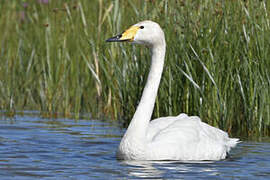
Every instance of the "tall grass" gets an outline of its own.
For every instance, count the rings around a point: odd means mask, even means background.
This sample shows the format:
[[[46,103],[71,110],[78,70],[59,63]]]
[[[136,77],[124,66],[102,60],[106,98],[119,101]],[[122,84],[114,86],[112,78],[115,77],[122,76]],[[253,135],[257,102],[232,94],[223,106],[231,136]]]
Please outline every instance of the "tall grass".
[[[99,0],[85,1],[81,0],[67,1],[62,0],[54,1],[36,1],[0,1],[0,108],[5,115],[12,115],[21,110],[39,110],[43,116],[56,116],[61,115],[78,117],[83,113],[91,113],[92,117],[99,118],[124,119],[128,123],[136,109],[148,72],[150,55],[149,50],[144,47],[125,44],[106,44],[105,40],[140,20],[150,19],[158,22],[165,31],[167,46],[166,62],[153,117],[176,115],[182,112],[199,115],[204,121],[236,135],[253,136],[261,136],[270,135],[270,24],[269,20],[270,4],[265,1],[253,1],[231,0],[226,1],[210,0],[189,1],[169,0],[144,1],[118,0],[111,1]]]

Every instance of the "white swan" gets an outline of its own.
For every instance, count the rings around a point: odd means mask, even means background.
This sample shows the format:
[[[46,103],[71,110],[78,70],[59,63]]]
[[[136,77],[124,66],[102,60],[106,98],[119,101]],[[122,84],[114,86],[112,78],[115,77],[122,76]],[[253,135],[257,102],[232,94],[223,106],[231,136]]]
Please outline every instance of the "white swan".
[[[126,132],[120,143],[116,158],[128,160],[218,160],[226,158],[227,153],[239,142],[237,138],[229,138],[227,133],[217,128],[211,126],[201,121],[199,117],[195,116],[188,116],[184,113],[174,117],[164,117],[156,119],[150,122],[150,120],[153,110],[163,69],[166,45],[164,33],[157,23],[150,21],[142,21],[132,26],[121,34],[107,40],[107,42],[119,42],[126,41],[138,44],[144,44],[151,48],[152,52],[152,57],[151,66],[146,84],[139,104]]]

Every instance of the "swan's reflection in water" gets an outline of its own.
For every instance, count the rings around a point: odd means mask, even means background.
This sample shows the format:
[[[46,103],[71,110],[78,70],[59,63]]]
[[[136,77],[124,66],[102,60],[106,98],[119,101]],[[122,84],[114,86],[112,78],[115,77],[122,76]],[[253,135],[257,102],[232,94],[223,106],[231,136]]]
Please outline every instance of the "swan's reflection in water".
[[[128,165],[129,165],[130,168],[128,172],[129,176],[133,176],[143,178],[155,178],[162,177],[163,171],[153,166],[154,162],[152,161],[122,161],[123,164]]]
[[[130,177],[145,178],[149,178],[162,179],[165,177],[170,177],[170,174],[166,174],[169,172],[173,172],[175,178],[175,174],[179,174],[179,176],[185,174],[185,178],[189,173],[193,177],[197,174],[199,178],[202,172],[211,176],[215,176],[220,174],[216,167],[218,162],[214,161],[121,161],[121,164],[126,166],[127,165],[129,166],[128,170],[128,174]]]

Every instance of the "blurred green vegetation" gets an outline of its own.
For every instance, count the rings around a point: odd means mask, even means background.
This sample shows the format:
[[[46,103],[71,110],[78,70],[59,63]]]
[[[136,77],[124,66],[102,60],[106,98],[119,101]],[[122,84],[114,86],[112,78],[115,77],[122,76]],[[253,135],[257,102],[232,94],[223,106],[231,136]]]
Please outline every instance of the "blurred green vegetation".
[[[2,114],[11,116],[22,110],[37,110],[44,116],[75,116],[79,118],[81,114],[90,113],[92,118],[124,119],[128,123],[134,113],[142,92],[147,75],[150,62],[149,50],[142,46],[135,46],[125,43],[105,43],[106,39],[124,30],[131,25],[139,21],[148,19],[158,22],[165,31],[167,46],[166,62],[153,117],[177,115],[181,112],[200,116],[203,121],[229,132],[236,136],[261,136],[270,135],[270,16],[270,4],[266,0],[258,1],[229,0],[225,1],[217,0],[200,0],[196,1],[188,0],[114,0],[110,1],[100,0],[59,0],[55,1],[36,0],[15,1],[1,0],[0,5],[0,106]]]

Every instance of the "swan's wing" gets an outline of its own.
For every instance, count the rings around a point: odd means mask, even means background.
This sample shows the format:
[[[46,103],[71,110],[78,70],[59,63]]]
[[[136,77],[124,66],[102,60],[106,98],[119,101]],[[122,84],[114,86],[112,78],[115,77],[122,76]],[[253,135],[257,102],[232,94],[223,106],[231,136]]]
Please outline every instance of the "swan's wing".
[[[153,137],[154,137],[158,134],[163,130],[165,129],[177,120],[175,117],[162,117],[151,121],[148,126],[146,137],[148,141],[152,141]]]
[[[200,118],[195,116],[190,117],[184,114],[180,115],[175,117],[160,118],[151,122],[149,125],[149,131],[147,137],[149,144],[150,153],[151,153],[153,157],[156,153],[160,158],[163,154],[165,158],[170,157],[173,159],[199,159],[197,158],[206,159],[218,159],[225,158],[227,152],[230,148],[230,139],[227,133],[214,127],[208,125],[208,124],[201,122]]]
[[[149,124],[147,132],[147,137],[148,141],[153,141],[153,138],[159,138],[159,136],[163,137],[163,134],[171,133],[175,133],[174,131],[181,133],[181,129],[187,130],[188,129],[187,125],[192,126],[192,122],[195,120],[192,117],[193,121],[186,121],[190,119],[191,118],[189,116],[183,113],[177,116],[162,117],[151,121]],[[200,121],[199,117],[196,121]]]
[[[171,117],[159,119],[153,125],[151,123],[151,129],[149,128],[150,132],[156,132],[152,134],[152,139],[150,140],[154,143],[158,142],[162,142],[167,144],[171,143],[171,144],[175,143],[177,144],[180,142],[194,142],[199,141],[200,135],[200,119],[195,117],[190,117],[186,116],[182,117],[176,116],[178,117]],[[169,121],[171,122],[166,124],[166,123],[163,121]]]

